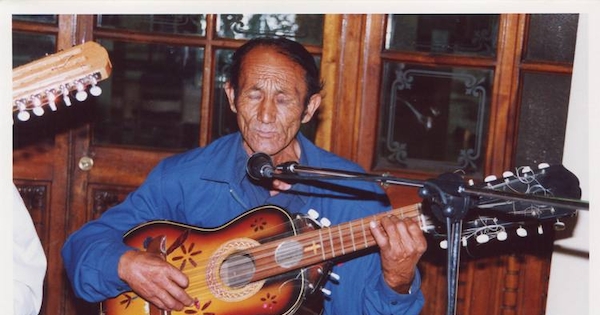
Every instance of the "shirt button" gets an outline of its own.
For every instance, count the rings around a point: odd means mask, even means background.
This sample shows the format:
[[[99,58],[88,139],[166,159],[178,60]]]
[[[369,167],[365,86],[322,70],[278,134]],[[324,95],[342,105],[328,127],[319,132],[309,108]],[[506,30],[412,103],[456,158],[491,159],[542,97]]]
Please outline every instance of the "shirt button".
[[[398,301],[392,301],[391,304],[393,305],[397,305],[398,303]]]

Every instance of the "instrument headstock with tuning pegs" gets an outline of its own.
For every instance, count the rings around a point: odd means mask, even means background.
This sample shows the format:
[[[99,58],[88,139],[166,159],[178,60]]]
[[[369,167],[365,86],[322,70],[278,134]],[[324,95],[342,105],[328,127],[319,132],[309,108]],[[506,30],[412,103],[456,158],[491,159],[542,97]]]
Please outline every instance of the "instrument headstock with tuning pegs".
[[[30,111],[37,116],[42,116],[46,105],[53,111],[57,110],[57,99],[62,95],[62,100],[67,107],[71,105],[70,93],[76,90],[75,97],[80,102],[88,98],[86,89],[89,87],[89,93],[96,97],[103,91],[97,86],[98,82],[109,77],[112,67],[106,49],[94,42],[90,41],[53,54],[13,69],[13,112],[18,112],[17,119],[24,121],[30,120]]]
[[[589,208],[589,204],[584,201],[580,201],[581,191],[578,178],[562,165],[551,165],[542,163],[534,167],[526,166],[518,167],[511,171],[503,172],[502,177],[492,176],[486,177],[483,183],[476,184],[472,181],[463,188],[463,192],[471,196],[471,207],[468,213],[464,218],[461,236],[463,247],[470,240],[475,240],[478,244],[486,243],[493,238],[502,241],[507,240],[513,231],[520,238],[527,237],[532,229],[539,234],[544,234],[544,225],[550,224],[556,231],[566,228],[563,219],[576,216],[578,208],[582,210]],[[446,248],[448,243],[443,239],[439,246]],[[440,234],[442,238],[446,235]]]

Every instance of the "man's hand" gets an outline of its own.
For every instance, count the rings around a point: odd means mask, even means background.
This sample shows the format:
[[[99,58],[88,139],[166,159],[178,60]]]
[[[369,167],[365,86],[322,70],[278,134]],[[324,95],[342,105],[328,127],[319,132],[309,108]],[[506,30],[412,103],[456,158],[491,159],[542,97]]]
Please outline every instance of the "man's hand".
[[[132,290],[145,300],[164,310],[175,310],[180,311],[186,306],[192,305],[193,299],[188,295],[184,289],[188,287],[188,280],[187,276],[164,260],[159,254],[140,251],[129,251],[121,256],[118,266],[118,274],[121,279],[130,285]]]
[[[394,216],[387,216],[382,218],[379,222],[372,221],[370,224],[371,231],[380,249],[383,276],[387,284],[393,289],[399,293],[406,294],[409,290],[413,280],[416,270],[416,265],[420,258],[427,248],[426,240],[419,226],[418,221],[411,219],[406,219],[402,220]]]

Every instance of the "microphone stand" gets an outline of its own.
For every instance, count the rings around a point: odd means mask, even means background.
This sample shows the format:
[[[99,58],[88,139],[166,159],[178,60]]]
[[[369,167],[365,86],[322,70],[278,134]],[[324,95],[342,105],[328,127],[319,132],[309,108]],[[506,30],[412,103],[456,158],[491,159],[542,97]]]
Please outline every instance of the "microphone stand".
[[[358,180],[379,182],[383,184],[388,184],[419,187],[419,196],[430,201],[432,211],[439,220],[445,223],[448,235],[447,264],[447,315],[452,315],[456,313],[460,254],[460,248],[463,219],[472,205],[471,195],[491,197],[505,200],[522,201],[530,201],[545,205],[574,209],[589,209],[589,203],[578,200],[554,198],[505,192],[486,189],[479,189],[465,186],[462,177],[455,173],[445,173],[435,178],[424,181],[400,178],[383,175],[378,175],[332,169],[303,166],[295,162],[287,162],[275,167],[275,172],[269,173],[269,177],[277,179],[337,179]]]

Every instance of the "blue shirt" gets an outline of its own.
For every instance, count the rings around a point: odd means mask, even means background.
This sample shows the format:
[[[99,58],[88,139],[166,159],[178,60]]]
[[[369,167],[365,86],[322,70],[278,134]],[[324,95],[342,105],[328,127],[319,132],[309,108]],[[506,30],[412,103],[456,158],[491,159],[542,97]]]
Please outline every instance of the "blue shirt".
[[[118,277],[117,268],[121,255],[132,248],[123,242],[123,235],[133,227],[151,220],[169,220],[207,228],[220,226],[252,208],[267,204],[279,205],[294,213],[306,213],[311,209],[315,209],[335,225],[389,210],[390,206],[387,197],[379,185],[370,182],[343,180],[331,180],[307,183],[295,183],[290,190],[271,197],[266,189],[251,183],[245,171],[248,156],[243,149],[241,135],[237,133],[220,138],[207,146],[167,158],[159,163],[150,173],[144,183],[120,204],[106,211],[99,219],[89,222],[69,237],[61,251],[67,273],[77,296],[91,302],[101,301],[132,289]],[[324,302],[324,314],[387,314],[418,314],[422,308],[424,300],[420,287],[420,276],[417,272],[409,294],[398,294],[385,283],[381,271],[379,254],[375,252],[345,262],[334,267],[333,271],[341,277],[338,283],[327,282],[326,287],[332,294]],[[299,133],[298,138],[302,152],[300,164],[321,168],[333,168],[356,172],[364,171],[358,165],[317,147]]]

